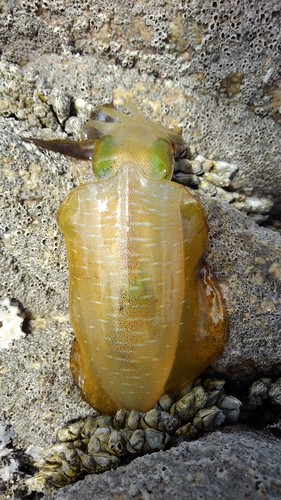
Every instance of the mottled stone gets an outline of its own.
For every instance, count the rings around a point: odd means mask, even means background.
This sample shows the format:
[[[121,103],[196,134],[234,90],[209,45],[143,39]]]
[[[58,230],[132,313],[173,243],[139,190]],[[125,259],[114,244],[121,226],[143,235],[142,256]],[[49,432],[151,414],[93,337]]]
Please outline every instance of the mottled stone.
[[[74,187],[92,178],[89,164],[66,159],[23,144],[21,136],[66,137],[66,133],[77,138],[81,124],[90,118],[98,105],[114,101],[116,105],[132,99],[151,119],[160,121],[166,126],[182,126],[184,139],[191,152],[190,161],[197,161],[198,155],[203,158],[204,172],[212,172],[214,162],[221,161],[240,168],[225,190],[216,178],[217,186],[206,180],[199,164],[184,164],[194,186],[199,184],[200,199],[208,215],[210,238],[207,256],[222,286],[229,317],[229,337],[225,351],[208,373],[218,372],[238,383],[248,385],[261,375],[280,376],[280,289],[281,281],[280,232],[281,204],[280,95],[280,5],[278,0],[243,2],[204,2],[195,0],[191,2],[126,2],[98,0],[93,3],[85,2],[23,0],[3,3],[0,15],[1,73],[0,100],[0,155],[1,159],[0,198],[1,215],[0,294],[19,300],[31,318],[31,332],[0,353],[1,378],[0,405],[15,433],[14,446],[32,449],[49,445],[57,432],[68,420],[83,417],[92,412],[73,387],[68,364],[72,339],[67,310],[67,273],[65,248],[54,217],[59,204]],[[157,469],[161,481],[152,484],[149,472],[152,457],[145,457],[135,464],[146,463],[146,476],[137,477],[137,466],[130,465],[131,479],[126,486],[119,485],[120,497],[152,498],[162,496],[161,487],[171,497],[180,498],[182,491],[200,491],[205,499],[212,484],[211,498],[222,493],[232,473],[235,496],[243,498],[248,481],[254,498],[280,497],[279,443],[261,435],[243,434],[254,458],[255,468],[244,469],[239,453],[221,467],[220,450],[230,450],[235,436],[216,433],[208,459],[211,472],[202,474],[196,468],[212,435],[167,452],[166,470]],[[123,470],[92,479],[103,495],[107,489],[107,477],[125,478]],[[187,465],[181,477],[177,476],[179,460],[169,476],[169,463],[174,455]],[[275,219],[267,229],[256,226],[267,218],[270,210]],[[272,465],[265,449],[266,445],[272,454]],[[217,466],[215,471],[211,470],[214,455]],[[240,214],[231,203],[245,212]]]

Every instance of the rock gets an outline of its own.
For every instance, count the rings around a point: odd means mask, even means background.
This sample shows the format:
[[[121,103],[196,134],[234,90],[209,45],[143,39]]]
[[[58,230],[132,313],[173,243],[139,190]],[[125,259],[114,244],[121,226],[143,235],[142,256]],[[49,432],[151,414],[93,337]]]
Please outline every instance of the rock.
[[[280,332],[281,316],[280,312],[281,260],[280,250],[281,240],[280,235],[270,230],[258,226],[250,219],[228,205],[222,205],[219,201],[205,198],[200,199],[208,216],[210,245],[207,254],[207,260],[211,263],[223,291],[229,319],[229,337],[224,352],[212,366],[207,373],[219,373],[242,384],[258,377],[258,373],[279,373],[278,365],[280,357]]]
[[[122,99],[131,99],[140,104],[143,87],[146,95],[144,106],[157,119],[163,115],[169,124],[182,125],[187,143],[194,146],[199,154],[240,166],[234,182],[235,191],[253,187],[253,197],[271,200],[274,204],[274,212],[279,219],[281,210],[280,193],[281,174],[280,169],[279,127],[281,122],[280,107],[281,83],[279,69],[280,32],[279,27],[279,0],[264,0],[248,4],[234,3],[229,11],[224,2],[213,2],[206,4],[200,0],[195,0],[191,3],[180,3],[175,0],[157,6],[152,0],[127,4],[114,1],[97,0],[93,5],[86,3],[75,5],[65,0],[45,1],[39,9],[37,0],[26,0],[13,8],[6,1],[0,14],[0,39],[3,60],[18,63],[17,69],[9,71],[2,65],[4,84],[1,88],[0,109],[5,117],[15,116],[20,120],[26,120],[35,126],[48,124],[52,128],[65,123],[72,105],[74,113],[85,118],[90,111],[88,106]],[[17,80],[19,72],[25,75],[31,86],[37,82],[38,91],[29,93]],[[35,118],[32,102],[37,99]]]
[[[277,379],[280,375],[280,286],[281,282],[280,231],[281,207],[280,120],[279,7],[278,0],[254,2],[245,6],[236,1],[231,9],[222,2],[203,3],[199,0],[183,3],[173,0],[158,8],[152,1],[123,4],[98,0],[92,5],[60,1],[56,2],[28,0],[14,3],[4,2],[0,13],[1,73],[0,100],[0,154],[2,167],[0,181],[1,233],[0,282],[1,298],[8,297],[18,300],[30,319],[31,331],[0,352],[1,380],[0,405],[15,433],[13,446],[27,449],[47,447],[54,438],[57,430],[68,421],[93,413],[73,387],[69,367],[69,357],[72,340],[67,304],[67,268],[64,244],[54,217],[60,203],[74,187],[92,179],[90,164],[67,159],[22,143],[22,136],[66,137],[66,133],[78,138],[80,125],[89,119],[99,104],[133,100],[151,119],[160,121],[166,126],[182,126],[185,143],[191,148],[190,162],[203,162],[205,171],[211,174],[215,163],[237,166],[239,170],[233,179],[233,169],[229,174],[228,190],[218,177],[205,180],[200,164],[193,163],[192,182],[197,185],[194,175],[200,178],[200,198],[208,217],[210,236],[207,258],[214,270],[223,291],[229,318],[229,337],[223,354],[208,371],[208,375],[219,374],[238,385],[247,386],[262,375]],[[211,475],[204,482],[197,471],[188,476],[190,454],[184,455],[186,449],[192,450],[193,456],[203,456],[205,444],[217,451],[215,439],[221,440],[221,448],[230,449],[235,435],[218,433],[204,438],[159,455],[167,458],[167,469],[158,471],[164,478],[155,491],[155,499],[161,495],[161,486],[167,480],[170,497],[174,487],[167,472],[171,458],[182,454],[188,466],[175,486],[179,489],[189,481],[187,488],[202,488],[202,495],[207,498]],[[280,487],[274,467],[280,462],[279,447],[271,444],[273,474],[263,465],[269,437],[244,431],[243,436],[260,455],[256,461],[260,479],[251,478],[252,496],[267,494],[270,489],[280,495]],[[238,481],[232,480],[238,496],[249,480],[237,456]],[[218,492],[223,491],[228,470],[235,475],[229,460],[223,469],[217,468]],[[132,493],[152,498],[144,479],[140,479]],[[130,464],[131,475],[137,478],[136,463],[152,463],[153,455]],[[120,478],[123,473],[116,471],[93,479],[99,486],[111,474]],[[267,219],[270,213],[276,219],[265,229],[256,225]],[[234,202],[245,214],[232,207]]]

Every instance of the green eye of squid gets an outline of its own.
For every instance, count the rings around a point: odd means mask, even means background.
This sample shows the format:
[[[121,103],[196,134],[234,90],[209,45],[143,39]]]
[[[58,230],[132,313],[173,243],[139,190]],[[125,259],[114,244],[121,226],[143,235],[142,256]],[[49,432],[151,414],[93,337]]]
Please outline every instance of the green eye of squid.
[[[152,152],[151,161],[153,176],[162,179],[166,178],[170,179],[172,175],[173,167],[173,153],[172,148],[169,142],[164,139],[159,139],[154,141],[152,145]]]
[[[113,165],[114,155],[113,151],[114,147],[114,139],[110,136],[104,136],[100,139],[99,139],[95,147],[93,155],[92,167],[95,174],[97,178],[105,178],[110,176]]]

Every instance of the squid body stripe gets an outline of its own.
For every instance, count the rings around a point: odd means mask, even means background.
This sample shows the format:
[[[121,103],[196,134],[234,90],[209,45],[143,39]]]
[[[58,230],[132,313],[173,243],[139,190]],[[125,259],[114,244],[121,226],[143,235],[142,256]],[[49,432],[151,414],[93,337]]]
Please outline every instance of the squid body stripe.
[[[128,345],[128,342],[122,341],[115,341],[114,338],[110,337],[104,337],[105,340],[109,341],[114,343],[114,345]],[[139,343],[134,343],[134,347],[146,347],[149,342],[148,340],[147,342]],[[130,353],[134,351],[130,350],[124,350],[121,352],[126,352]]]
[[[132,203],[131,201],[130,205],[131,209],[132,207],[134,208],[134,212],[138,213],[139,214],[145,215],[149,215],[148,212],[149,209],[144,210],[139,208],[137,208],[139,207],[139,203]],[[136,209],[133,207],[138,207],[136,208]],[[155,211],[157,211],[156,209]]]
[[[143,192],[142,191],[137,189],[133,189],[132,191],[133,193],[142,197],[143,196]],[[145,198],[141,198],[145,200],[147,199]]]
[[[165,280],[167,281],[163,281],[161,282],[156,284],[156,286],[162,286],[170,284],[170,280]]]
[[[122,372],[134,372],[136,371],[132,368],[123,368],[122,366]],[[111,372],[116,375],[121,375],[117,372]]]
[[[79,200],[80,204],[80,206],[87,206],[89,201],[91,206],[92,206],[93,200],[93,198],[91,194],[89,197],[85,198]],[[118,196],[114,195],[107,199],[107,204],[108,204],[115,200],[118,200]],[[111,188],[104,190],[104,194],[109,190],[111,190]],[[86,214],[90,212],[86,211],[85,211]],[[98,199],[97,197],[97,201],[99,201]],[[81,213],[83,213],[82,211]]]
[[[153,227],[153,222],[132,222],[131,221],[130,226],[138,226],[142,227],[144,226]]]
[[[145,333],[142,331],[138,331],[128,332],[128,329],[126,328],[123,329],[119,328],[121,329],[116,329],[117,332],[122,332],[122,331],[129,334],[131,338],[132,337],[135,335],[142,335]]]
[[[150,322],[155,320],[155,318],[154,316],[150,318],[144,318],[136,316],[134,317],[130,317],[130,320],[128,321],[135,321],[143,323]],[[113,318],[120,317],[120,313],[118,314],[115,313],[111,314],[107,313],[107,317],[109,318]],[[128,333],[127,328],[120,328],[116,327],[116,331],[120,331],[121,332],[123,331]],[[136,332],[134,331],[130,333],[133,335],[134,335],[137,333],[143,333],[142,331]],[[135,308],[136,312],[140,309],[139,308],[137,305]],[[111,337],[114,338],[116,337]]]
[[[102,219],[103,221],[105,220],[109,220],[116,219],[116,215],[114,213],[112,214],[106,215],[102,215]]]
[[[100,229],[104,226],[101,224],[92,224],[92,221],[90,227],[92,229]],[[79,227],[89,227],[89,223],[86,224],[84,223],[79,222]]]
[[[156,193],[152,191],[150,194],[150,196],[152,196],[158,198],[159,198],[159,193]],[[164,198],[164,200],[166,199],[170,199],[170,196],[166,197],[168,196],[161,196],[162,201]],[[151,204],[151,201],[150,202]]]
[[[124,362],[124,357],[118,357],[107,354],[105,354],[105,358],[106,357],[110,359],[114,359],[112,360]],[[140,358],[136,359],[130,359],[131,364],[132,363],[135,363],[136,364],[140,362]],[[132,352],[131,350],[130,352]]]
[[[169,239],[161,241],[162,242],[152,243],[147,243],[143,245],[146,247],[155,247],[160,246],[164,243],[166,243],[172,241],[170,238]],[[175,246],[174,244],[173,246]]]

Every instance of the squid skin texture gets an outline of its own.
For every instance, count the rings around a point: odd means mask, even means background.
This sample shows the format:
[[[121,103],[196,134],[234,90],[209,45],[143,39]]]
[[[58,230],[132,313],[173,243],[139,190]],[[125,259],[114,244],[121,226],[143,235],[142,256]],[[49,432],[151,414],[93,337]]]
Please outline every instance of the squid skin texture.
[[[153,122],[149,122],[132,103],[123,106],[131,115],[109,108],[100,108],[103,112],[118,122],[90,121],[85,128],[82,142],[29,140],[40,146],[83,158],[92,156],[95,180],[73,190],[59,208],[57,219],[66,241],[70,275],[69,296],[70,317],[76,338],[72,351],[71,364],[74,379],[86,401],[100,412],[112,414],[120,407],[144,412],[150,410],[163,392],[177,391],[196,378],[223,351],[226,335],[226,314],[220,289],[208,265],[202,258],[207,242],[207,225],[202,207],[184,187],[171,181],[173,166],[173,146],[183,142],[178,133]]]

